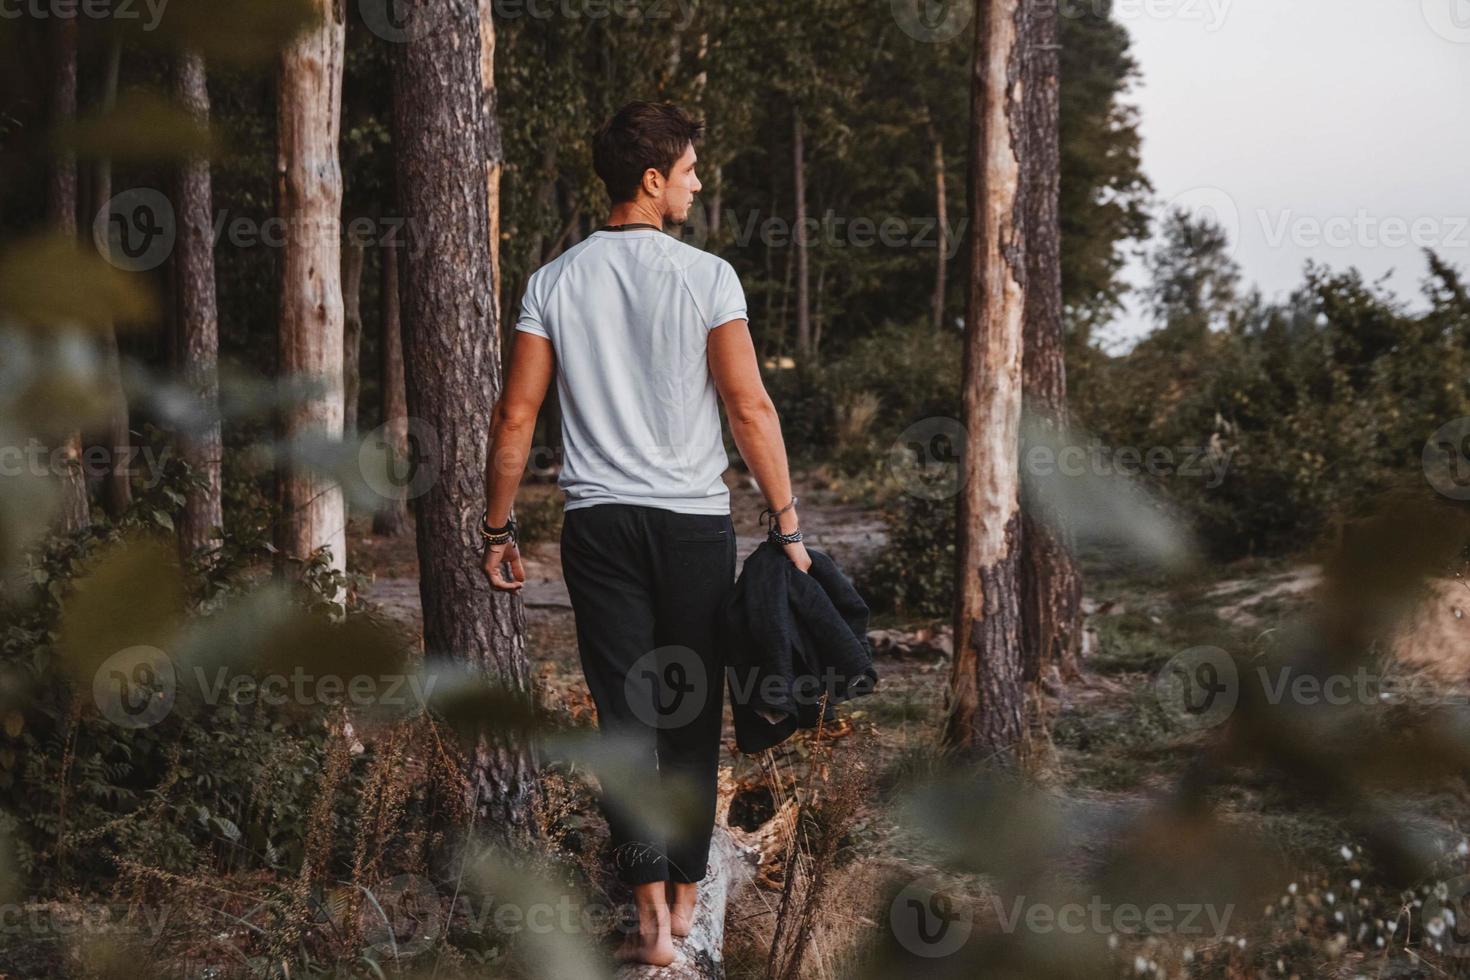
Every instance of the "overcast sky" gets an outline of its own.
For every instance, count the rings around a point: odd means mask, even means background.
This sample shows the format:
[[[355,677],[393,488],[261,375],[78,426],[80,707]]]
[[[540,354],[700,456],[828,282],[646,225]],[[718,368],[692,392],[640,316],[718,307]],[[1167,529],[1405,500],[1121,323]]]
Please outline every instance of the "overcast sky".
[[[1400,297],[1422,307],[1418,285],[1427,271],[1420,247],[1427,244],[1470,273],[1470,0],[1115,0],[1114,15],[1129,30],[1143,79],[1131,96],[1140,111],[1143,165],[1160,199],[1212,212],[1230,229],[1244,284],[1257,283],[1267,298],[1284,297],[1300,281],[1308,258],[1341,269],[1355,264],[1370,280],[1392,271],[1388,284]],[[1125,346],[1151,327],[1141,308],[1132,307],[1103,336]],[[1142,281],[1138,262],[1130,266],[1129,281]],[[1094,0],[1062,0],[1063,11]]]

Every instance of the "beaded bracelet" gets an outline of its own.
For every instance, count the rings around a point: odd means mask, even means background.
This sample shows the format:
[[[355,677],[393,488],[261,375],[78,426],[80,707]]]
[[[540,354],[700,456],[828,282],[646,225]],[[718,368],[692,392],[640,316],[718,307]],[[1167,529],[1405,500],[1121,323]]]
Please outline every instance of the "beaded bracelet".
[[[489,545],[497,545],[504,544],[514,539],[516,530],[516,523],[513,516],[508,516],[506,525],[498,528],[492,528],[488,526],[488,507],[482,516],[479,532]]]
[[[769,508],[764,509],[761,513],[760,520],[768,523],[768,539],[783,545],[802,541],[802,532],[799,528],[789,533],[782,533],[775,519],[781,514],[795,507],[800,498],[794,494],[791,501],[783,507],[774,511]]]

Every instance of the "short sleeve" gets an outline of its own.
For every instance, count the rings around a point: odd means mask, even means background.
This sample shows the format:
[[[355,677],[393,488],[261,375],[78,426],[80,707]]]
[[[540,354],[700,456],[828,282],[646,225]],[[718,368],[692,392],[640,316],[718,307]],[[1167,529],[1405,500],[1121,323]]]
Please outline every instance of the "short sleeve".
[[[723,259],[719,259],[716,266],[713,284],[713,295],[709,308],[712,313],[706,329],[712,329],[720,325],[736,319],[747,319],[747,309],[746,298],[738,276],[731,265]]]
[[[543,299],[539,286],[543,277],[534,273],[528,281],[521,303],[515,329],[537,335],[549,340],[550,338],[542,319]]]

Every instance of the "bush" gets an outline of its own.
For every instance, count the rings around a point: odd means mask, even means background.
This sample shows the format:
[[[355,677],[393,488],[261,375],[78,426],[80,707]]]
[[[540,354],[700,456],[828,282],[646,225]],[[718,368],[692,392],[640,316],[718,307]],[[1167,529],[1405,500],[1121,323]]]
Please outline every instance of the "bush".
[[[857,588],[875,611],[890,611],[905,619],[946,618],[953,612],[956,527],[955,501],[951,498],[936,500],[905,494],[883,511],[889,542],[857,576]]]

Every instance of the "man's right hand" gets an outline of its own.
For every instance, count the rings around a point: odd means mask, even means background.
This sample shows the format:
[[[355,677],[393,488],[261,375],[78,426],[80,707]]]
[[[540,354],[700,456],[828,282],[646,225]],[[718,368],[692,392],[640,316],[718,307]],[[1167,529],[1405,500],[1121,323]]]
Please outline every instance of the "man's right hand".
[[[807,574],[812,562],[803,542],[800,541],[783,545],[783,549],[790,560],[795,564],[799,571]]]

